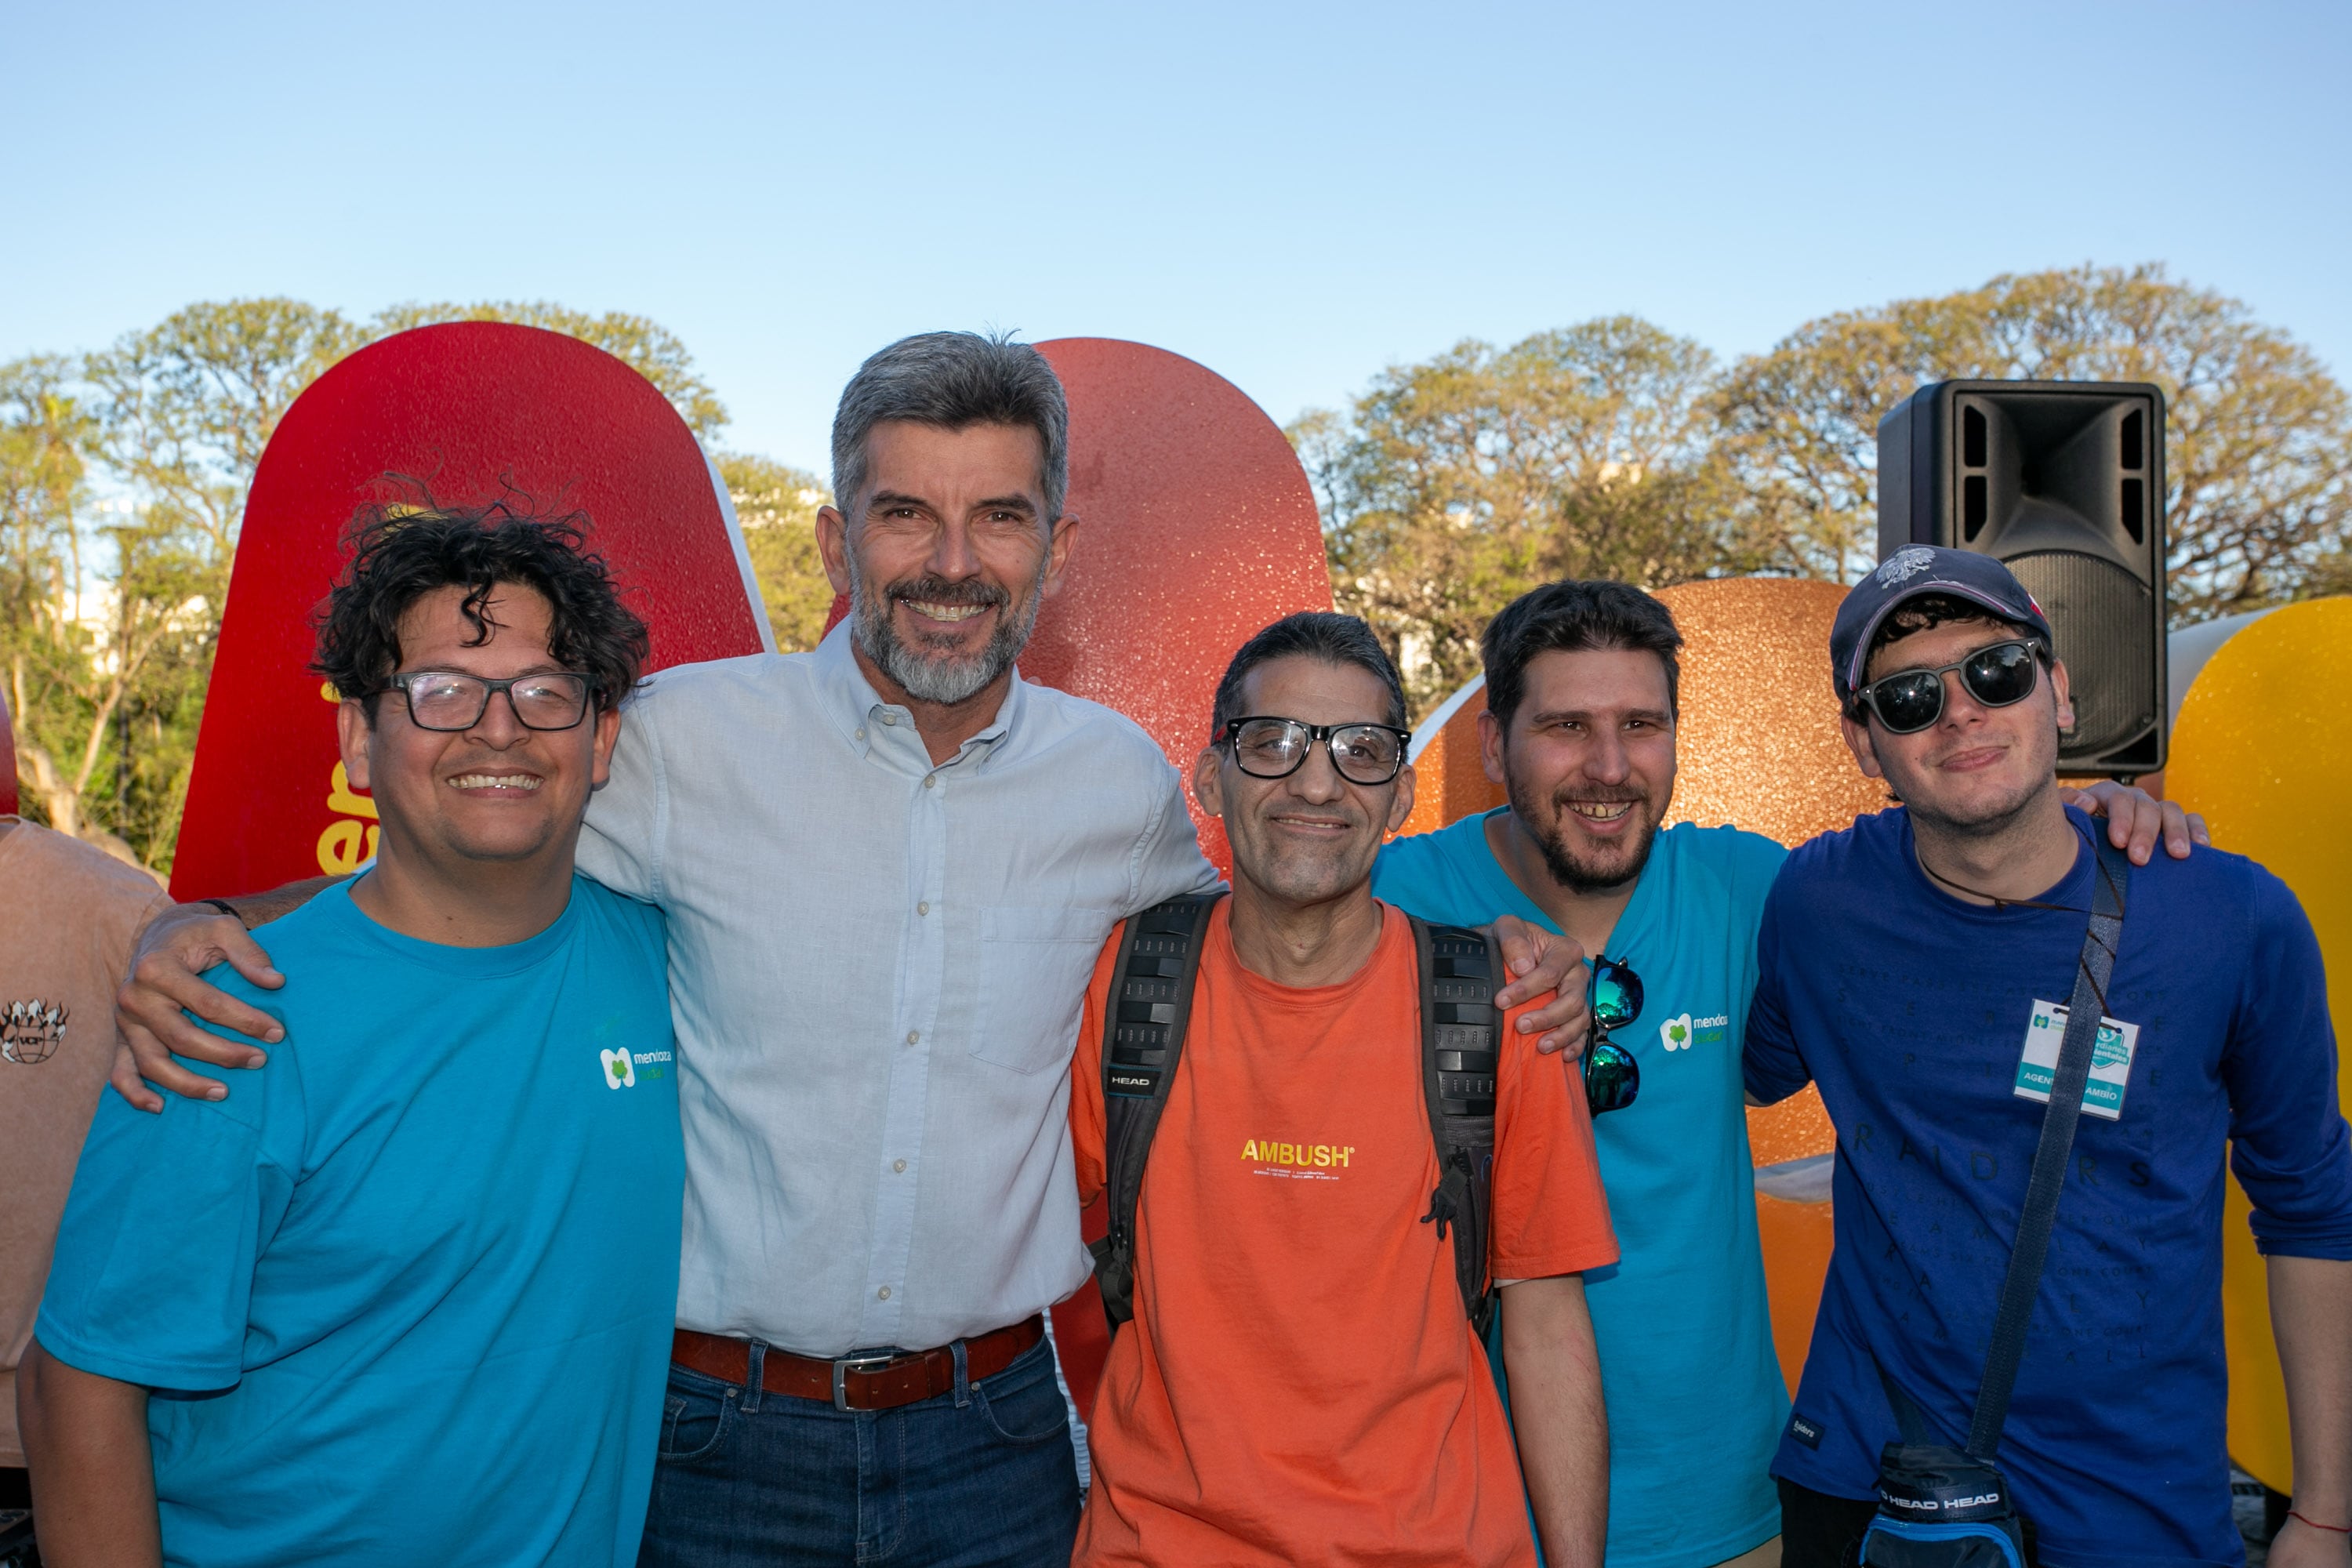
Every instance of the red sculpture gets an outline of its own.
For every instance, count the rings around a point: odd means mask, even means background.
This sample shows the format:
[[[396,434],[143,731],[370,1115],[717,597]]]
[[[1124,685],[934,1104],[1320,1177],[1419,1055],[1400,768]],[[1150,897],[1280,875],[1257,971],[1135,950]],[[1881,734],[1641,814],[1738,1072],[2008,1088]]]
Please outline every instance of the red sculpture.
[[[349,788],[337,758],[333,698],[306,668],[313,647],[310,616],[342,565],[341,532],[357,506],[385,496],[387,472],[422,479],[442,503],[479,503],[517,489],[545,511],[584,510],[594,524],[591,542],[612,563],[652,630],[652,667],[758,652],[771,644],[730,506],[691,431],[650,384],[617,358],[560,333],[499,323],[465,322],[424,327],[383,340],[341,361],[294,401],[268,445],[253,484],[226,601],[174,867],[172,890],[182,900],[263,889],[292,879],[353,868],[372,852],[374,805]]]

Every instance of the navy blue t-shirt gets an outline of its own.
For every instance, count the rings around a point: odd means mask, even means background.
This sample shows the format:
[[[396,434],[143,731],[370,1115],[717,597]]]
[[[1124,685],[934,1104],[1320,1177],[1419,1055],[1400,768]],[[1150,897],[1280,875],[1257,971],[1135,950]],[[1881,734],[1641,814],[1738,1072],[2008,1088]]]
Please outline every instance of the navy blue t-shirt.
[[[2221,1286],[2225,1155],[2253,1204],[2252,1229],[2263,1252],[2352,1259],[2352,1148],[2335,1089],[2336,1051],[2317,941],[2294,895],[2257,863],[2217,850],[2134,868],[2105,1015],[2136,1028],[2117,1116],[2083,1115],[1999,1458],[2053,1568],[2241,1563],[2229,1498]],[[1912,1396],[1942,1442],[1964,1441],[2044,1108],[2016,1091],[2030,1029],[2048,1038],[2051,1003],[2067,1003],[2088,919],[2095,859],[2088,817],[2068,812],[2084,842],[2073,870],[2038,900],[2064,910],[1979,907],[1943,892],[1917,868],[1908,813],[1895,808],[1811,841],[1790,856],[1768,900],[1759,939],[1759,980],[1744,1041],[1747,1084],[1760,1100],[1778,1100],[1816,1081],[1836,1130],[1833,1253],[1804,1373],[1773,1472],[1822,1493],[1869,1498],[1881,1447],[1898,1435],[1877,1367]]]

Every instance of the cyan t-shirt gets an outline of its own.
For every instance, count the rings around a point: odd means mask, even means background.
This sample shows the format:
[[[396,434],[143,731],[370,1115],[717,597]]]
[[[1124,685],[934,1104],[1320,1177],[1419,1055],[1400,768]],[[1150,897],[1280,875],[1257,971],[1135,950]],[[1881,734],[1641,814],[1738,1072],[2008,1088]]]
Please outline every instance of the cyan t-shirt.
[[[217,968],[213,983],[280,1019],[287,1032],[261,1070],[222,1073],[231,1095],[218,1103],[167,1096],[160,1116],[104,1096],[82,1152],[35,1332],[52,1355],[85,1371],[159,1390],[149,1407],[164,1558],[173,1564],[626,1565],[636,1560],[662,1415],[678,1267],[684,1173],[660,914],[578,878],[564,914],[537,937],[493,949],[437,946],[385,930],[333,887],[261,933],[287,984],[268,993]]]
[[[1738,1047],[1756,981],[1755,936],[1765,897],[1787,852],[1774,841],[1732,828],[1682,825],[1662,831],[1605,955],[1627,963],[1643,984],[1643,1011],[1612,1037],[1634,1054],[1642,1077],[1635,1103],[1593,1120],[1600,1165],[1622,1258],[1615,1268],[1586,1274],[1609,1419],[1611,1449],[1608,1560],[1613,1568],[1699,1568],[1750,1550],[1779,1530],[1778,1497],[1767,1470],[1789,1405],[1773,1344],[1758,1231]],[[1373,874],[1375,894],[1427,920],[1475,925],[1507,912],[1547,930],[1558,930],[1503,872],[1485,837],[1486,816],[1472,816],[1438,832],[1394,841],[1382,848]]]
[[[2253,1235],[2264,1253],[2352,1258],[2352,1157],[2335,1086],[2336,1061],[2318,943],[2293,892],[2254,861],[2205,848],[2133,869],[2105,1012],[2133,1028],[2113,1120],[2084,1104],[1998,1458],[2052,1568],[2174,1568],[2243,1562],[2230,1500],[2221,1282],[2225,1156],[2252,1201]],[[1965,1440],[2045,1107],[2015,1092],[2030,1029],[2054,1049],[2048,1004],[2070,1001],[2092,901],[2091,819],[2069,810],[2081,843],[2074,868],[2031,908],[1974,906],[1934,886],[1917,866],[1908,813],[1895,808],[1813,840],[1791,856],[1769,898],[1759,942],[1762,975],[1745,1044],[1748,1083],[1767,1100],[1816,1082],[1835,1129],[1834,1248],[1791,1425],[1772,1468],[1806,1488],[1854,1500],[1872,1496],[1881,1447],[1898,1434],[1879,1368],[1918,1405],[1939,1442]]]

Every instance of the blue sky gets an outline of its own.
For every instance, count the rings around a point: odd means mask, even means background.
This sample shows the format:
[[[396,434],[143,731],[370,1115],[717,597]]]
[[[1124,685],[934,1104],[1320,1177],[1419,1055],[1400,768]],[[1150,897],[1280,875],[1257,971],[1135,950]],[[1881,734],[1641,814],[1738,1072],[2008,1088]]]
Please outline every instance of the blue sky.
[[[1236,382],[1278,419],[1347,397],[1384,364],[1425,356],[1466,335],[1502,341],[1607,312],[1634,310],[1729,356],[1763,348],[1809,317],[2053,265],[2165,260],[2180,278],[2232,293],[2352,374],[2352,5],[2338,4],[1753,5],[60,5],[6,0],[0,20],[15,153],[0,261],[0,355],[96,347],[194,300],[280,292],[364,314],[401,300],[531,298],[649,314],[683,336],[735,416],[725,443],[816,468],[837,388],[866,352],[902,332],[948,325],[1137,338],[1193,356]]]

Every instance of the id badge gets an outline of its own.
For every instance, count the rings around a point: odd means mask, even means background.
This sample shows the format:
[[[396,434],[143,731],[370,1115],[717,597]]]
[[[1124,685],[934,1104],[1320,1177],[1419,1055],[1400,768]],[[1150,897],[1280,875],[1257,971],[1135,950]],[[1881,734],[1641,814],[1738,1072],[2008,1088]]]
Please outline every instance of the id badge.
[[[2137,1025],[2103,1016],[2093,1047],[2091,1070],[2081,1104],[2084,1112],[2111,1121],[2119,1120],[2137,1041]],[[2068,1022],[2069,1007],[2038,999],[2032,1005],[2013,1089],[2014,1095],[2047,1103],[2054,1079],[2055,1068]]]

